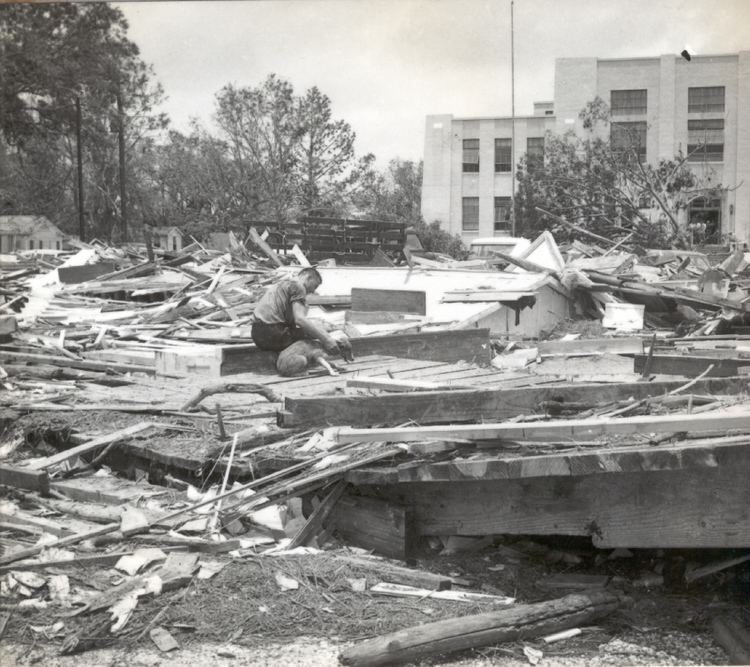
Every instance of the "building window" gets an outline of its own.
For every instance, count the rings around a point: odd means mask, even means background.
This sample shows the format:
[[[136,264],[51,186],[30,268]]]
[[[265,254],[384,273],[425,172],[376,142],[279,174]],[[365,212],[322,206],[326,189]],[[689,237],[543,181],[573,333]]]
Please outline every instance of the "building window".
[[[688,88],[688,113],[712,113],[717,112],[722,114],[725,110],[725,88],[721,86],[713,87],[692,87]]]
[[[60,240],[56,241],[56,249],[58,250],[62,249],[60,247],[60,241],[58,241]]]
[[[688,120],[688,161],[723,161],[724,135],[724,119],[700,119],[698,120]]]
[[[613,152],[621,156],[624,156],[637,154],[639,161],[644,162],[646,158],[647,123],[643,121],[635,122],[613,122],[610,126],[610,145]]]
[[[462,200],[462,231],[478,231],[479,227],[479,197],[464,197]]]
[[[545,110],[545,114],[546,116],[550,116],[554,115],[554,110]]]
[[[544,137],[529,137],[527,140],[527,167],[529,170],[544,166],[543,165],[544,157]]]
[[[512,168],[511,138],[495,138],[495,172],[510,172]]]
[[[511,210],[512,202],[511,197],[503,196],[505,197],[494,197],[494,232],[504,232],[511,231]]]
[[[479,139],[463,139],[463,172],[479,172]]]
[[[610,107],[612,116],[623,115],[633,115],[646,114],[647,110],[647,89],[638,89],[636,90],[615,90],[611,91]]]
[[[34,241],[33,239],[29,239],[28,246],[30,250],[33,249],[34,249]]]

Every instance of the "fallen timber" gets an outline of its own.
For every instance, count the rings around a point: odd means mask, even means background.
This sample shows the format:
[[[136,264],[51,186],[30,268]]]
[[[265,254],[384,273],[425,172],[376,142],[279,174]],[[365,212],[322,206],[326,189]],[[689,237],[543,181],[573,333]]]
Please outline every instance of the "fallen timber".
[[[574,594],[559,599],[513,607],[492,612],[448,619],[404,629],[360,643],[344,651],[340,656],[342,664],[360,667],[416,661],[429,656],[522,639],[529,639],[580,625],[588,624],[615,611],[620,603],[618,596],[608,591],[595,591],[588,594]]]
[[[279,425],[284,426],[318,425],[365,426],[379,424],[400,424],[412,420],[421,424],[452,423],[503,419],[536,412],[542,403],[552,401],[560,403],[589,403],[615,401],[632,398],[636,400],[663,395],[684,385],[683,380],[598,384],[592,383],[506,389],[488,389],[415,392],[372,396],[360,395],[346,395],[286,397],[283,410],[279,415]],[[693,392],[717,395],[739,394],[748,389],[748,378],[728,377],[719,379],[701,379],[692,388]]]

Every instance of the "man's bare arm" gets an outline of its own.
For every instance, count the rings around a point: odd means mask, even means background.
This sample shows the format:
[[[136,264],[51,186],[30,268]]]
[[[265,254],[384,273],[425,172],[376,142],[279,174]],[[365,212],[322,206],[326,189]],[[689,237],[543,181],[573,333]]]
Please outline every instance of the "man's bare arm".
[[[308,337],[319,340],[323,345],[325,352],[334,353],[338,350],[338,346],[334,338],[327,333],[324,329],[315,323],[312,319],[307,317],[307,312],[305,306],[299,301],[292,302],[292,310],[296,326],[298,326],[304,333]]]

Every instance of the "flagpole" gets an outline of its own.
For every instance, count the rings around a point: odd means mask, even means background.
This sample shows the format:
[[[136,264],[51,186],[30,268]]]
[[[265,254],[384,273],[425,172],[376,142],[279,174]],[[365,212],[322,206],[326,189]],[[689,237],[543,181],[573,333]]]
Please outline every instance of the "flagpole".
[[[511,12],[511,228],[512,236],[516,236],[515,188],[515,156],[516,152],[515,135],[515,91],[514,68],[514,0],[511,0],[510,6]]]

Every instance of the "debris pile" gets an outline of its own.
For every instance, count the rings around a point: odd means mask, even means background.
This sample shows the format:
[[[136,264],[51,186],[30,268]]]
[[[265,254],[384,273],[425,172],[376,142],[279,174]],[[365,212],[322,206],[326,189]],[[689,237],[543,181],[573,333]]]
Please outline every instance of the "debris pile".
[[[749,545],[750,401],[748,397],[750,282],[747,253],[738,248],[714,267],[700,253],[609,248],[575,242],[561,249],[547,232],[509,253],[459,262],[420,250],[405,251],[405,266],[376,256],[367,268],[318,264],[324,284],[310,299],[311,311],[327,328],[349,334],[356,359],[338,376],[313,368],[307,376],[283,379],[275,371],[274,355],[257,350],[249,337],[254,307],[266,288],[309,262],[300,249],[280,256],[255,232],[246,246],[230,235],[226,252],[197,244],[151,258],[139,248],[114,249],[98,243],[2,266],[0,483],[7,490],[0,505],[1,632],[19,640],[41,639],[69,654],[147,636],[164,652],[188,643],[190,631],[222,642],[294,624],[348,639],[371,638],[342,651],[344,664],[382,664],[507,642],[517,656],[534,664],[555,640],[585,644],[596,631],[599,643],[636,641],[618,628],[629,605],[625,593],[641,600],[660,588],[699,590],[706,582],[732,589],[748,585]],[[740,625],[731,613],[714,622],[718,642],[736,652]],[[222,638],[221,605],[245,620]],[[671,557],[671,549],[730,549],[729,553]],[[463,557],[461,569],[446,570],[449,558]],[[557,546],[567,539],[579,541],[575,550]]]

